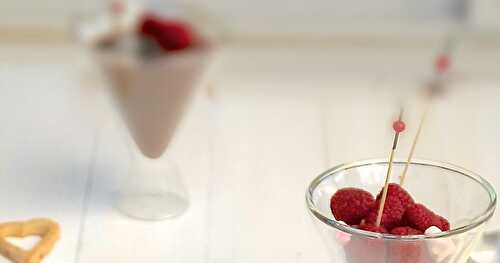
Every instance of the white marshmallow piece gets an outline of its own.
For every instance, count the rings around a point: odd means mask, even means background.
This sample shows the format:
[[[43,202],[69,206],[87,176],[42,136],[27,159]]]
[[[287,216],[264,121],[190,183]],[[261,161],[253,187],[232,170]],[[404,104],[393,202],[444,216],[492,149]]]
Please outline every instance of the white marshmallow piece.
[[[435,239],[426,241],[427,248],[432,258],[437,262],[442,262],[455,252],[456,247],[453,241],[449,238],[444,238],[442,239]],[[430,226],[425,232],[426,235],[437,234],[443,232],[439,228],[435,226]]]

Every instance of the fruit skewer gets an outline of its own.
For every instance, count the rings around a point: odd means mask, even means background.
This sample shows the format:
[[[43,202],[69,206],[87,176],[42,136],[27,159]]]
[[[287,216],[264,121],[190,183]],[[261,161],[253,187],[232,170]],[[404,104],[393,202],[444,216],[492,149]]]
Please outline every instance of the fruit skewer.
[[[424,92],[428,93],[427,94],[424,109],[424,111],[420,120],[416,134],[413,140],[411,148],[403,171],[400,177],[400,185],[403,186],[404,184],[409,167],[414,156],[415,150],[421,134],[424,124],[426,121],[429,111],[431,107],[432,101],[435,97],[443,92],[444,86],[443,81],[443,77],[449,72],[451,65],[451,57],[452,53],[455,49],[456,45],[456,37],[454,34],[450,34],[446,41],[442,52],[437,57],[435,61],[435,72],[433,78],[426,88]]]
[[[385,178],[385,182],[377,215],[376,223],[376,227],[380,227],[381,222],[384,209],[387,197],[389,185],[395,153],[399,139],[400,133],[405,130],[405,124],[402,119],[403,117],[404,110],[402,107],[399,114],[398,120],[393,123],[393,128],[395,132],[393,142],[392,148],[390,153],[388,166],[387,173]]]

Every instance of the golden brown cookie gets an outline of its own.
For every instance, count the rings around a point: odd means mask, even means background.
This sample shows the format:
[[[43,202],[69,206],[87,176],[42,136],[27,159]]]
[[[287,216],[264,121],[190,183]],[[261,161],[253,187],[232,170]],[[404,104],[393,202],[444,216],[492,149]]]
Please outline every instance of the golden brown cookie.
[[[16,263],[38,263],[50,252],[60,237],[60,229],[57,223],[49,219],[39,218],[41,219],[34,219],[23,222],[12,222],[0,224],[0,254]],[[22,238],[29,236],[40,236],[41,238],[40,242],[31,250],[27,251],[8,242],[5,238],[10,237],[15,237]]]

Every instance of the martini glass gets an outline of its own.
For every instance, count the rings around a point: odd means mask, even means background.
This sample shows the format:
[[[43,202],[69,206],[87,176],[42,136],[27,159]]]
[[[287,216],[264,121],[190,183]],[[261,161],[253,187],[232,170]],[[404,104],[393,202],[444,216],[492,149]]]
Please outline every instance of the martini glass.
[[[111,49],[99,49],[93,50],[95,59],[109,81],[109,88],[113,103],[122,120],[127,128],[128,143],[131,155],[130,167],[127,178],[118,191],[116,200],[116,207],[126,215],[134,218],[146,220],[160,220],[180,215],[187,209],[189,203],[187,191],[178,170],[169,153],[169,146],[197,85],[204,72],[213,50],[212,46],[205,44],[200,44],[184,50],[174,51],[148,58],[136,55],[131,52],[115,52]]]
[[[338,190],[345,187],[356,187],[364,189],[374,194],[378,193],[383,185],[388,165],[386,160],[366,160],[337,166],[325,172],[312,181],[306,193],[306,201],[310,213],[331,254],[332,262],[343,263],[466,263],[472,250],[481,237],[487,223],[495,211],[497,198],[494,190],[488,182],[475,173],[451,164],[431,161],[416,160],[411,163],[404,187],[410,192],[417,202],[424,204],[428,207],[449,220],[451,225],[451,230],[430,235],[400,236],[363,231],[342,224],[335,220],[330,209],[330,198]],[[405,161],[394,161],[392,182],[397,182],[405,166]]]

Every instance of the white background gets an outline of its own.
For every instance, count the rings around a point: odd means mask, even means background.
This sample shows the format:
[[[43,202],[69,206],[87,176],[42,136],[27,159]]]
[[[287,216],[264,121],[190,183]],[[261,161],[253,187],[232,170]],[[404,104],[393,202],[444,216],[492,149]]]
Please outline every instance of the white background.
[[[407,31],[413,28],[425,28],[430,31],[437,26],[450,23],[460,17],[465,17],[469,23],[477,29],[495,29],[500,23],[497,15],[500,8],[497,0],[425,0],[419,1],[405,0],[369,1],[356,0],[352,1],[329,0],[255,0],[251,1],[241,0],[192,0],[181,2],[195,8],[220,26],[232,32],[244,34],[257,33],[273,34],[294,33],[308,33],[325,34],[348,31],[377,31],[395,27],[399,31]],[[101,8],[106,5],[106,1],[92,0],[85,1],[67,0],[20,1],[0,0],[0,27],[27,27],[61,29],[67,28],[68,24],[76,14]],[[152,0],[153,6],[167,6],[171,1]]]

